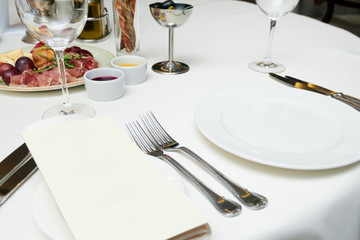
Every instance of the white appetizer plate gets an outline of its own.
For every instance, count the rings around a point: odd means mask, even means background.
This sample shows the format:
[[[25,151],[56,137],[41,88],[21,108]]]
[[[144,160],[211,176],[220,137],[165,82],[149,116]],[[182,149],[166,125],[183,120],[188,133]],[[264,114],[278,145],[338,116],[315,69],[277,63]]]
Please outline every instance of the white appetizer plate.
[[[195,111],[195,122],[200,130],[208,139],[221,148],[235,155],[251,161],[272,166],[292,169],[309,170],[331,169],[348,165],[360,161],[360,113],[347,105],[329,97],[306,91],[283,86],[235,86],[214,92],[203,98],[198,105]]]

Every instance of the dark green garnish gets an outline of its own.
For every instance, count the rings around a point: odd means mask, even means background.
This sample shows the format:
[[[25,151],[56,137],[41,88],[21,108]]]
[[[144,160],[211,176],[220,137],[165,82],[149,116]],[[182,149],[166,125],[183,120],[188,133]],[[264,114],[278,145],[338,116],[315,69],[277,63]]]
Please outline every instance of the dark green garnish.
[[[54,64],[52,65],[51,65],[42,69],[37,70],[33,70],[32,73],[40,73],[44,71],[49,70],[58,65]]]

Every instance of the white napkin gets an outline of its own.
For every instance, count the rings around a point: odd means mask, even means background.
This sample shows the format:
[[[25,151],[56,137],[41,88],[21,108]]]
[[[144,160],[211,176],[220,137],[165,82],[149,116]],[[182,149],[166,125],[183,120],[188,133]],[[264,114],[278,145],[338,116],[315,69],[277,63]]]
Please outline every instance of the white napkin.
[[[74,236],[78,240],[104,239],[149,240],[169,239],[178,235],[176,239],[208,239],[210,235],[210,229],[204,216],[196,207],[148,158],[109,117],[99,117],[27,130],[22,133],[25,140],[56,201],[58,206]]]

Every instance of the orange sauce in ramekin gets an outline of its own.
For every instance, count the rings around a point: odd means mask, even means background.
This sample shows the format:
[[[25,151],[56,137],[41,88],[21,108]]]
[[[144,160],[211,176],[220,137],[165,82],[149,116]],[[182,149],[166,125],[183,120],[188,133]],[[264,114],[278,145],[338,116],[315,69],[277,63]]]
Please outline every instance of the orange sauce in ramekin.
[[[118,64],[118,66],[125,67],[131,67],[138,66],[138,64]]]

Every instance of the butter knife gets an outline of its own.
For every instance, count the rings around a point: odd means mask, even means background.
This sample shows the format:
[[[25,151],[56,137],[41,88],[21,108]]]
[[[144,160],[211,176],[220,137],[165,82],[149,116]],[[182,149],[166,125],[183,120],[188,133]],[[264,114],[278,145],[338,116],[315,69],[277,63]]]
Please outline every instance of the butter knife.
[[[357,110],[360,111],[360,99],[355,98],[351,96],[343,94],[343,93],[330,90],[320,86],[298,79],[288,76],[283,77],[279,75],[273,73],[269,73],[270,75],[271,76],[282,82],[297,88],[314,92],[329,96],[338,100],[346,104],[347,104]]]
[[[15,172],[0,185],[0,206],[24,183],[32,174],[36,172],[37,168],[37,166],[33,158],[31,158],[24,164]]]
[[[30,157],[29,150],[26,145],[25,143],[20,146],[3,160],[0,163],[0,185],[4,182],[18,169],[29,159],[24,159]]]
[[[7,198],[27,180],[37,169],[36,163],[34,161],[25,143],[20,146],[13,152],[3,160],[0,163],[0,205],[5,202]]]

